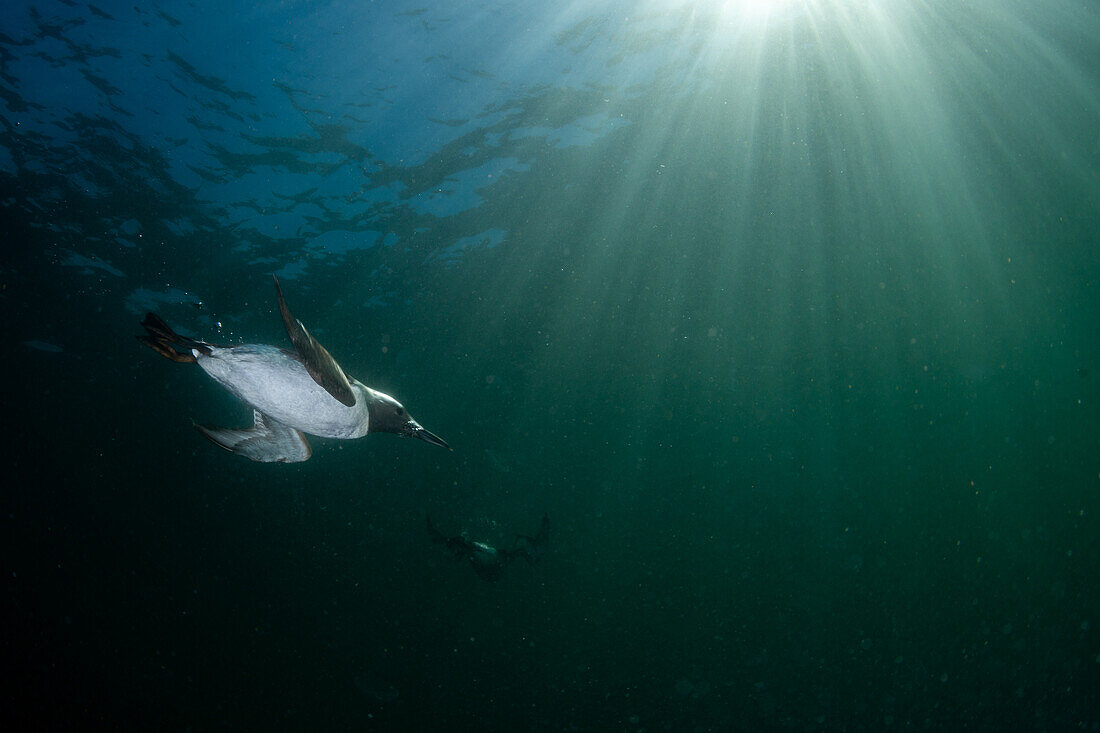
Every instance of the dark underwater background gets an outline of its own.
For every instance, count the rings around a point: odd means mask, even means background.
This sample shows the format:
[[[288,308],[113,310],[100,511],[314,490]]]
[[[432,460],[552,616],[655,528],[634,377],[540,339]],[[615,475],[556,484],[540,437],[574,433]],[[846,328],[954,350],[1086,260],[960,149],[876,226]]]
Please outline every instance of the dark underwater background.
[[[0,298],[4,399],[0,719],[21,729],[662,731],[1093,730],[1100,728],[1100,432],[1100,8],[1092,0],[838,0],[578,2],[11,2],[0,12]],[[249,426],[250,411],[193,366],[172,364],[135,341],[144,313],[155,310],[180,332],[213,342],[287,344],[270,281],[277,272],[292,309],[351,375],[398,398],[454,451],[382,434],[350,442],[312,438],[313,459],[289,466],[252,463],[207,443],[190,423]],[[503,547],[547,514],[550,548],[539,564],[513,563],[492,583],[430,541],[425,522]]]

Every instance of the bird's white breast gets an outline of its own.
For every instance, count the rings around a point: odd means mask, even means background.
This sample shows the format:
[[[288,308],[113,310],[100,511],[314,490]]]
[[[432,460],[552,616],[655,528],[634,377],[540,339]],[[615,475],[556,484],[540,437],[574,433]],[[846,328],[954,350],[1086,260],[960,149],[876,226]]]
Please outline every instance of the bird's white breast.
[[[220,384],[254,408],[280,422],[309,434],[325,437],[348,439],[360,437],[367,433],[369,420],[367,402],[361,388],[356,389],[356,404],[350,407],[343,405],[315,382],[295,354],[273,346],[246,344],[232,347],[213,347],[209,355],[194,351],[199,366]]]

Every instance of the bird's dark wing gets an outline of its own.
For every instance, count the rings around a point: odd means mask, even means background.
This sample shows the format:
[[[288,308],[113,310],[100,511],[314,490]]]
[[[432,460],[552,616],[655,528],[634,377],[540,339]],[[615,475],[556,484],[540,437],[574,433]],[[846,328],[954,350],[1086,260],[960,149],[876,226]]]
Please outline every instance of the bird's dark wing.
[[[532,564],[537,563],[545,553],[549,539],[549,520],[545,514],[540,523],[539,531],[534,538],[524,535],[516,535],[512,547],[506,551],[507,559],[510,560],[520,556]]]
[[[429,515],[426,519],[426,524],[428,532],[433,542],[437,544],[444,544],[447,540],[445,536],[435,527],[430,518]]]
[[[273,275],[277,298],[282,318],[291,341],[311,377],[331,395],[343,404],[350,407],[355,405],[356,399],[347,376],[326,349],[311,336],[303,324],[291,314],[286,304],[277,276]]]
[[[461,535],[448,537],[438,530],[434,525],[429,517],[427,517],[426,524],[429,535],[433,543],[438,544],[442,544],[459,559],[471,557],[475,550],[475,543]]]

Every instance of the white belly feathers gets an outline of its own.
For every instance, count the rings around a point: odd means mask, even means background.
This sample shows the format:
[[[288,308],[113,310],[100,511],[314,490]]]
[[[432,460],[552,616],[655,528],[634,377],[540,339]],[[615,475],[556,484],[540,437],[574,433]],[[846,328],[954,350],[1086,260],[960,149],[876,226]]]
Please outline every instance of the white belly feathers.
[[[198,365],[225,388],[257,410],[289,426],[309,434],[331,438],[350,439],[364,436],[368,433],[369,417],[366,400],[359,399],[354,406],[347,407],[332,396],[311,377],[297,355],[273,346],[251,344],[229,347],[212,347],[209,356],[195,351]]]

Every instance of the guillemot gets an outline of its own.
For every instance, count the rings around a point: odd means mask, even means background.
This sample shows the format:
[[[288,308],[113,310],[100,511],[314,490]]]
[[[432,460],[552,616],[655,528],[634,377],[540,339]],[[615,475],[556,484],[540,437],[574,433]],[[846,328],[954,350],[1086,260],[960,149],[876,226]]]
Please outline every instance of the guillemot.
[[[469,539],[465,533],[457,536],[447,537],[439,531],[428,516],[427,527],[432,543],[443,544],[458,559],[466,559],[480,578],[493,582],[499,579],[505,567],[515,558],[522,557],[530,564],[536,564],[545,552],[549,539],[549,519],[545,514],[541,520],[537,536],[516,535],[511,546],[502,550],[483,542]]]
[[[449,449],[448,443],[419,425],[396,399],[347,376],[330,354],[288,310],[277,276],[273,276],[279,309],[294,350],[259,344],[220,346],[182,336],[174,332],[159,316],[149,312],[141,324],[148,334],[137,339],[174,362],[195,363],[222,386],[253,408],[254,427],[243,429],[214,428],[195,424],[200,432],[220,447],[258,462],[302,462],[313,454],[304,434],[349,440],[380,431],[419,439]]]

